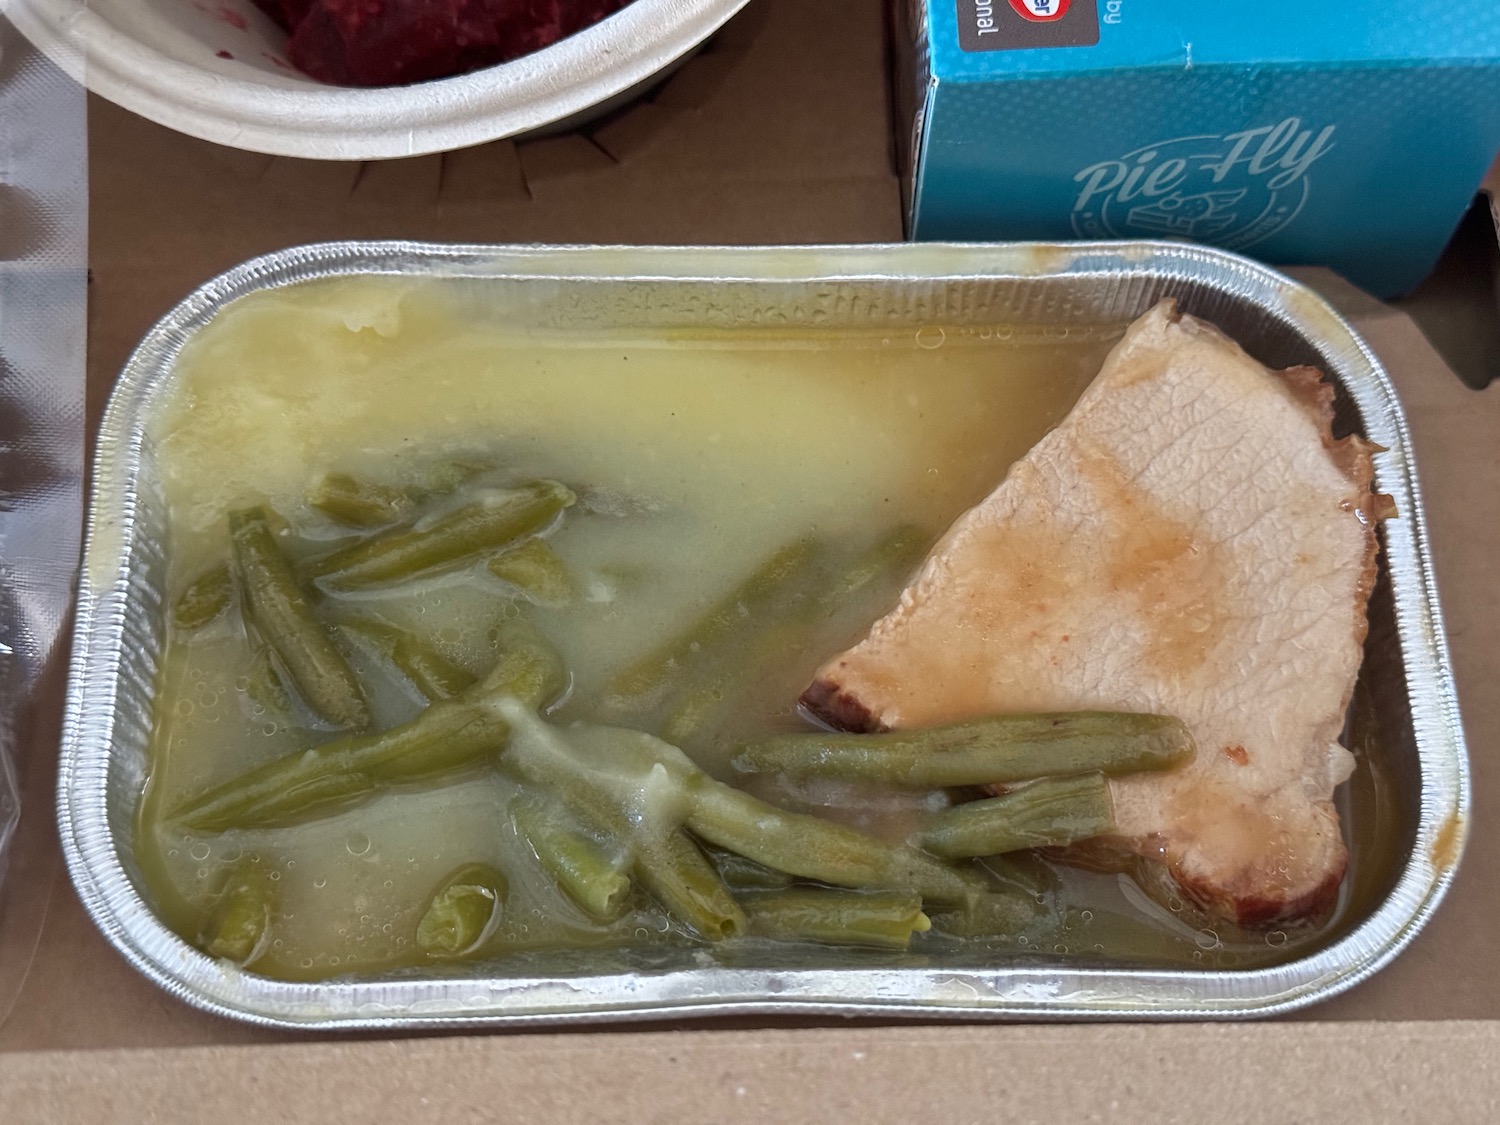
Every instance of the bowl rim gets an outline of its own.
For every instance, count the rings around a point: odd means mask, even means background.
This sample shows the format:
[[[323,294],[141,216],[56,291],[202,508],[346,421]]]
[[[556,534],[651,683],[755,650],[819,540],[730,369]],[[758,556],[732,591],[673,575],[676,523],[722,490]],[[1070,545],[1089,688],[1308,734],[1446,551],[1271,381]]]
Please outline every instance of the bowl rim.
[[[0,0],[0,9],[29,40],[90,91],[155,122],[203,140],[272,155],[320,159],[363,160],[411,157],[470,146],[538,129],[565,120],[636,87],[692,50],[738,12],[749,0],[634,0],[609,17],[530,55],[454,77],[400,87],[346,88],[312,83],[279,85],[226,74],[174,58],[144,43],[80,0]]]

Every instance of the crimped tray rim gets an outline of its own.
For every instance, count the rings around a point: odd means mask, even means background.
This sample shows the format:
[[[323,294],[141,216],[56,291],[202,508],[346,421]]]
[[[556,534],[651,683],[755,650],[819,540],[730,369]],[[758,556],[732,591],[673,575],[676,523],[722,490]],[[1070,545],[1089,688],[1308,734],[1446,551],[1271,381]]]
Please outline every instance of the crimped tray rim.
[[[63,733],[58,799],[60,833],[68,869],[89,914],[127,961],[173,996],[209,1012],[267,1026],[344,1030],[604,1022],[732,1014],[914,1016],[956,1019],[1221,1019],[1282,1014],[1340,993],[1382,968],[1412,940],[1449,890],[1467,826],[1472,796],[1468,762],[1406,421],[1390,381],[1374,354],[1325,300],[1302,285],[1249,259],[1209,248],[1168,242],[869,245],[800,247],[501,246],[345,241],[295,247],[253,259],[203,284],[158,322],[128,359],[108,404],[98,444]],[[303,984],[270,981],[222,968],[175,937],[153,917],[126,875],[108,824],[105,806],[133,527],[118,514],[133,511],[147,405],[186,341],[229,301],[250,292],[324,277],[363,274],[618,281],[828,281],[1118,277],[1141,272],[1232,289],[1333,356],[1329,373],[1386,426],[1376,485],[1394,496],[1404,519],[1388,522],[1386,544],[1423,784],[1417,840],[1391,893],[1369,918],[1335,943],[1305,958],[1265,969],[1198,971],[1058,966],[984,969],[700,969],[588,979],[592,987],[616,987],[613,998],[581,999],[562,978],[401,979]],[[478,994],[471,1004],[444,1000],[443,989],[458,983]],[[717,988],[674,987],[671,979],[710,975]],[[555,993],[561,996],[506,1007],[504,998]]]

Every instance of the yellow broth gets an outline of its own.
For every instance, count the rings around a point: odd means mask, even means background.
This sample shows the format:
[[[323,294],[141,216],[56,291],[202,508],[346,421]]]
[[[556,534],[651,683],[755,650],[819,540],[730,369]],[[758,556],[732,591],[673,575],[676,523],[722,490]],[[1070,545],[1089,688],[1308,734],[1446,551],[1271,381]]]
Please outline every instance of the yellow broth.
[[[420,487],[440,465],[464,464],[480,484],[555,477],[582,497],[547,539],[569,568],[576,595],[565,607],[531,605],[478,564],[438,578],[323,599],[322,613],[378,613],[478,675],[495,659],[494,630],[509,616],[525,612],[562,654],[573,680],[550,722],[601,721],[659,731],[669,710],[622,711],[610,705],[609,678],[689,624],[776,549],[801,537],[853,551],[900,524],[915,524],[930,543],[1071,407],[1119,334],[1120,326],[1060,331],[1006,325],[885,329],[565,332],[506,324],[476,312],[474,293],[457,283],[371,279],[312,283],[244,298],[224,311],[183,350],[171,398],[160,406],[151,437],[170,517],[169,605],[191,579],[227,558],[226,511],[265,502],[301,533],[287,548],[305,556],[348,534],[306,504],[307,491],[330,470],[388,486]],[[275,829],[194,835],[173,825],[168,814],[186,798],[260,763],[331,738],[253,698],[254,660],[235,610],[205,628],[168,631],[135,851],[149,895],[170,927],[195,942],[233,865],[263,863],[276,892],[270,935],[251,970],[282,979],[314,979],[423,965],[413,935],[430,895],[453,870],[480,861],[506,874],[509,901],[479,960],[545,956],[548,950],[685,948],[693,940],[640,897],[619,921],[599,926],[561,896],[516,834],[505,809],[518,785],[493,769],[386,793],[342,812]],[[1254,936],[1237,944],[1150,900],[1126,878],[1055,869],[1049,898],[1065,920],[1034,951],[1220,967],[1283,958],[1318,934]],[[906,575],[897,572],[815,627],[767,616],[728,704],[682,747],[710,772],[728,780],[727,757],[743,738],[802,726],[794,702],[816,667],[888,608]],[[758,795],[900,839],[935,798],[831,786],[793,787],[761,781]],[[369,694],[377,728],[411,718],[422,705],[411,686],[368,649],[340,638]],[[761,955],[745,941],[720,954],[731,964]],[[931,956],[955,949],[934,938]]]

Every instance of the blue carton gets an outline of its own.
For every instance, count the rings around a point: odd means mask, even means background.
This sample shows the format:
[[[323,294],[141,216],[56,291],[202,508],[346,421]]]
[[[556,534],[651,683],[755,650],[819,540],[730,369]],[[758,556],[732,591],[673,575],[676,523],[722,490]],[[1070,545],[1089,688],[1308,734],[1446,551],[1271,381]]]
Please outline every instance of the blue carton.
[[[1277,0],[1219,4],[1173,0],[894,0],[898,102],[910,236],[922,240],[1180,238],[1210,243],[1280,264],[1327,264],[1376,294],[1389,297],[1411,288],[1428,272],[1500,148],[1500,0],[1434,0],[1430,2]]]

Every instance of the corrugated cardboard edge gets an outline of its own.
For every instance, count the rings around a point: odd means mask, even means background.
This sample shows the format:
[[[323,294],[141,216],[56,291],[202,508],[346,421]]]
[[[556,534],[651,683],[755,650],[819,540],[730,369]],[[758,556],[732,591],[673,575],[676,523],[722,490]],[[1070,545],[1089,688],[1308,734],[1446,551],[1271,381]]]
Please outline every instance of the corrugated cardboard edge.
[[[664,1032],[627,1037],[603,1034],[531,1035],[159,1051],[35,1052],[0,1057],[0,1089],[10,1125],[81,1120],[137,1120],[163,1123],[271,1119],[291,1125],[348,1120],[430,1122],[513,1120],[818,1122],[850,1119],[857,1105],[862,1122],[954,1121],[1164,1123],[1216,1121],[1246,1113],[1261,1121],[1400,1121],[1491,1122],[1500,1117],[1500,1022],[1219,1025],[1215,1026],[946,1027]]]

